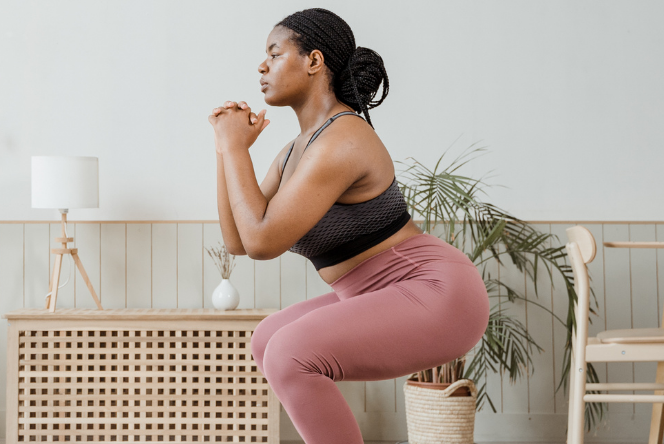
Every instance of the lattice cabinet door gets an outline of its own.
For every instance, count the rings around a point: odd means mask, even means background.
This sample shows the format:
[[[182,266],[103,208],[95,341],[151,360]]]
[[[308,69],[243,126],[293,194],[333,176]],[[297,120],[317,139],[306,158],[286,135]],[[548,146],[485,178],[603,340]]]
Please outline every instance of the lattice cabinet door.
[[[253,360],[250,347],[251,335],[260,321],[278,309],[249,309],[226,311],[210,309],[125,309],[117,310],[59,309],[53,314],[47,310],[21,309],[3,315],[8,321],[7,392],[7,444],[18,442],[176,442],[279,443],[279,402]]]

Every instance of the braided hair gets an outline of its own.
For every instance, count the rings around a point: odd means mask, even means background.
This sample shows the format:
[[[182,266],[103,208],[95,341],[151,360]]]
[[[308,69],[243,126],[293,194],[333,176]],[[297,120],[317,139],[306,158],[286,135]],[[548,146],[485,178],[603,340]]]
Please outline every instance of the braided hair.
[[[328,10],[320,8],[312,8],[296,12],[286,17],[274,26],[283,26],[293,31],[290,38],[298,48],[301,55],[308,55],[315,49],[320,50],[324,57],[324,62],[332,73],[331,87],[338,99],[359,113],[363,113],[368,123],[373,127],[369,115],[368,110],[381,104],[388,94],[389,88],[388,78],[382,59],[379,54],[368,48],[356,46],[352,30],[342,18]],[[382,81],[383,85],[382,97],[377,101],[373,100]]]

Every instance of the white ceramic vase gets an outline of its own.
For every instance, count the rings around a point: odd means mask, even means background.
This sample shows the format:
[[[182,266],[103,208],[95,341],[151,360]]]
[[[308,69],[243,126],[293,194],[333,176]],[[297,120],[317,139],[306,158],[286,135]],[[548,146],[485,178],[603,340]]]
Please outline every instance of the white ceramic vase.
[[[237,290],[230,281],[229,279],[222,279],[221,283],[214,289],[212,296],[212,301],[213,305],[216,309],[227,310],[234,310],[239,304],[240,298]]]

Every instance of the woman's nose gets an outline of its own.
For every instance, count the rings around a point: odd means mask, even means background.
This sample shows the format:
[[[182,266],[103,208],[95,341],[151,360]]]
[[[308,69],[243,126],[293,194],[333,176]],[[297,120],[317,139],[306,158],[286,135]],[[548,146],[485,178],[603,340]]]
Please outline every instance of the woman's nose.
[[[264,74],[266,71],[266,67],[264,62],[258,66],[258,70],[260,74]]]

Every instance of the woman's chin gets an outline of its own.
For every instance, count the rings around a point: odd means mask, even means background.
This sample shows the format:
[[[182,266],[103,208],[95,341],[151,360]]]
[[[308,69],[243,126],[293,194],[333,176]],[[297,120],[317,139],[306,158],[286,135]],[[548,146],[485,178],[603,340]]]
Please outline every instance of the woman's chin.
[[[282,99],[281,101],[278,97],[275,97],[268,92],[266,92],[264,96],[264,100],[267,105],[272,106],[285,106]]]

